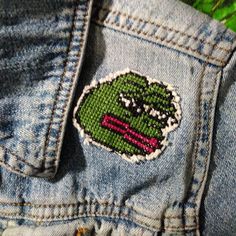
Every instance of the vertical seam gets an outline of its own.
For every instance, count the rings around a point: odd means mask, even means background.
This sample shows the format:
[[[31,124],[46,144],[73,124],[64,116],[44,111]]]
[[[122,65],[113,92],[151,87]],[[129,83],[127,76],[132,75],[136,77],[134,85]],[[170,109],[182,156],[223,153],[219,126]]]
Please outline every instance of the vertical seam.
[[[206,157],[204,161],[204,171],[203,175],[199,184],[199,188],[197,190],[195,194],[195,196],[193,200],[196,200],[198,194],[200,189],[201,189],[202,185],[207,174],[207,169],[208,171],[207,164],[208,160],[209,162],[210,156],[210,146],[211,140],[212,139],[208,138],[207,145],[207,152]],[[216,86],[218,81],[217,80],[218,76],[221,72],[221,69],[217,74],[216,72],[215,78],[214,85],[213,83],[212,95],[209,101],[209,117],[209,121],[210,121],[213,116],[212,117],[212,112],[213,108],[212,104],[215,90],[216,90]],[[210,128],[212,127],[210,122],[208,122],[208,136],[211,136],[209,135],[211,131]],[[195,209],[195,216],[196,214],[196,210],[198,209]],[[197,155],[198,151],[196,154]],[[199,149],[199,146],[198,147]]]
[[[203,111],[202,113],[203,95],[203,90],[202,83],[205,76],[207,72],[207,61],[204,65],[203,73],[201,77],[200,84],[200,91],[199,100],[198,111],[199,117],[196,127],[197,125],[196,138],[196,143],[194,152],[193,156],[194,156],[193,166],[192,173],[192,180],[190,184],[188,193],[191,191],[195,174],[196,168],[196,161],[198,156],[200,144],[199,144],[202,132],[202,117]],[[204,163],[204,170],[203,175],[197,189],[194,194],[193,198],[193,202],[195,203],[198,193],[201,188],[207,172],[207,163],[210,157],[209,154],[209,150],[211,141],[209,137],[210,132],[210,120],[212,116],[211,111],[212,113],[212,104],[215,88],[216,90],[217,79],[218,75],[221,71],[221,70],[216,74],[215,78],[214,83],[212,87],[212,94],[210,99],[209,100],[210,107],[209,110],[208,125],[208,129],[207,134],[208,132],[208,138],[206,146],[207,148],[207,152]],[[196,205],[193,209],[194,211],[194,215],[196,216],[196,220],[198,220]],[[213,46],[212,53],[214,51],[216,44]],[[188,203],[188,198],[187,201]]]
[[[53,105],[52,113],[51,114],[49,126],[47,131],[45,143],[43,153],[43,158],[45,159],[46,152],[49,142],[49,136],[52,128],[52,124],[56,108],[58,100],[59,100],[60,91],[62,90],[62,85],[64,81],[67,66],[69,62],[68,56],[69,58],[69,52],[70,52],[72,47],[73,33],[75,29],[76,19],[76,14],[78,6],[77,5],[74,9],[73,14],[72,27],[69,42],[69,46],[67,52],[67,59],[64,68],[63,73],[58,86],[55,97]]]
[[[78,60],[73,73],[71,77],[71,79],[69,87],[68,92],[65,96],[66,97],[66,101],[64,103],[62,115],[62,117],[60,121],[60,125],[58,133],[56,138],[56,142],[55,153],[57,152],[59,145],[60,139],[60,135],[63,127],[62,127],[65,115],[67,105],[73,84],[75,73],[76,75],[76,69],[80,61],[81,49],[83,45],[82,45],[85,39],[84,36],[85,27],[88,20],[87,21],[88,11],[88,7],[89,1],[86,1],[86,11],[83,15],[83,24],[81,32],[80,49],[77,54],[76,56]],[[60,95],[60,93],[63,89],[63,85],[68,64],[71,60],[67,59],[64,69],[62,78],[61,79],[56,93],[56,97],[54,101],[53,108],[51,116],[50,123],[47,133],[45,143],[43,154],[43,161],[45,162],[46,158],[47,150],[49,143],[50,138],[50,134],[52,127],[53,121],[55,114]],[[68,58],[69,56],[70,51],[72,51],[73,36],[76,26],[76,22],[77,14],[79,9],[79,5],[76,7],[74,11],[73,20],[72,30],[70,39],[70,43],[67,56]],[[53,162],[55,167],[55,163],[57,160],[56,156]],[[48,169],[43,166],[44,170]]]

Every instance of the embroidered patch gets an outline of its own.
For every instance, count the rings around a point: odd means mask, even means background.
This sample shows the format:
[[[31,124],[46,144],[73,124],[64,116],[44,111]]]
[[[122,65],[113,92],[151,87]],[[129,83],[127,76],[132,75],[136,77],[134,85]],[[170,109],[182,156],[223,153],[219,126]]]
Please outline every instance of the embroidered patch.
[[[181,118],[180,99],[173,87],[169,84],[152,79],[146,76],[141,75],[137,72],[128,69],[109,75],[98,82],[94,80],[90,85],[85,87],[83,92],[74,111],[74,125],[79,129],[81,136],[85,138],[85,143],[89,142],[107,149],[120,155],[125,159],[132,162],[137,162],[141,160],[149,160],[157,157],[165,148],[167,144],[167,134],[171,131],[178,127]]]

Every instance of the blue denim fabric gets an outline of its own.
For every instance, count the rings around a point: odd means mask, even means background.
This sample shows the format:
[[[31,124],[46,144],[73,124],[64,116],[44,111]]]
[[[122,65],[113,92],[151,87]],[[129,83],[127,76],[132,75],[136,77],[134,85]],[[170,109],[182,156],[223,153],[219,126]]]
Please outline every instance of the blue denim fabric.
[[[90,2],[86,1],[24,1],[1,1],[1,14],[3,19],[1,22],[1,85],[1,126],[0,159],[2,164],[8,169],[21,174],[39,176],[52,176],[56,171],[58,164],[65,122],[65,118],[67,114],[74,88],[81,58],[83,52],[89,6]]]
[[[236,164],[235,158],[236,156],[235,132],[236,128],[235,110],[236,104],[236,100],[235,96],[236,92],[236,54],[234,53],[228,64],[224,69],[219,90],[215,120],[215,126],[213,139],[212,152],[208,177],[205,189],[204,199],[202,209],[202,224],[204,231],[202,232],[206,235],[234,235],[236,231],[236,222],[235,218],[236,214],[235,210],[236,182],[235,176]]]
[[[232,189],[235,189],[235,172],[233,168],[235,164],[234,114],[235,102],[235,60],[236,34],[227,29],[222,25],[179,1],[170,0],[162,1],[128,1],[124,0],[102,1],[70,0],[12,1],[1,1],[0,42],[1,46],[0,69],[0,140],[1,184],[0,197],[0,227],[4,236],[17,235],[74,235],[77,229],[83,228],[90,235],[101,235],[195,235],[201,233],[208,235],[233,235],[236,231],[235,215]],[[73,124],[73,110],[85,86],[94,80],[98,81],[113,72],[124,70],[126,67],[152,78],[172,84],[181,98],[182,119],[179,127],[168,135],[168,146],[158,158],[138,164],[128,162],[114,153],[90,144],[86,144]],[[218,206],[223,200],[226,205]],[[231,172],[227,173],[226,168],[231,168]]]

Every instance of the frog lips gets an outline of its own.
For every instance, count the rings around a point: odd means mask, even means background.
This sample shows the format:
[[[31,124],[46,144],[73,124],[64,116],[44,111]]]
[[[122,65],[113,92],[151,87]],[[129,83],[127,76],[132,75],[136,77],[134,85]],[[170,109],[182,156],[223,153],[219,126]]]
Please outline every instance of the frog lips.
[[[159,146],[159,141],[158,139],[154,137],[150,138],[142,134],[137,132],[133,129],[131,128],[129,124],[123,121],[116,117],[106,114],[103,117],[101,124],[102,127],[105,127],[112,131],[120,134],[123,135],[123,138],[138,148],[146,152],[147,153],[151,153],[155,151],[160,145]]]

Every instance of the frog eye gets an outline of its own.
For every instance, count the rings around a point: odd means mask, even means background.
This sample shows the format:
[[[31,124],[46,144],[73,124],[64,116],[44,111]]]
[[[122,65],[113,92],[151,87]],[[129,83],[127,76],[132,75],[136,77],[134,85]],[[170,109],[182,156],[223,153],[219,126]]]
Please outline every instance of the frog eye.
[[[142,104],[132,96],[129,93],[128,95],[123,93],[120,93],[119,96],[119,100],[123,106],[127,109],[135,116],[139,115],[140,114],[144,111]]]

